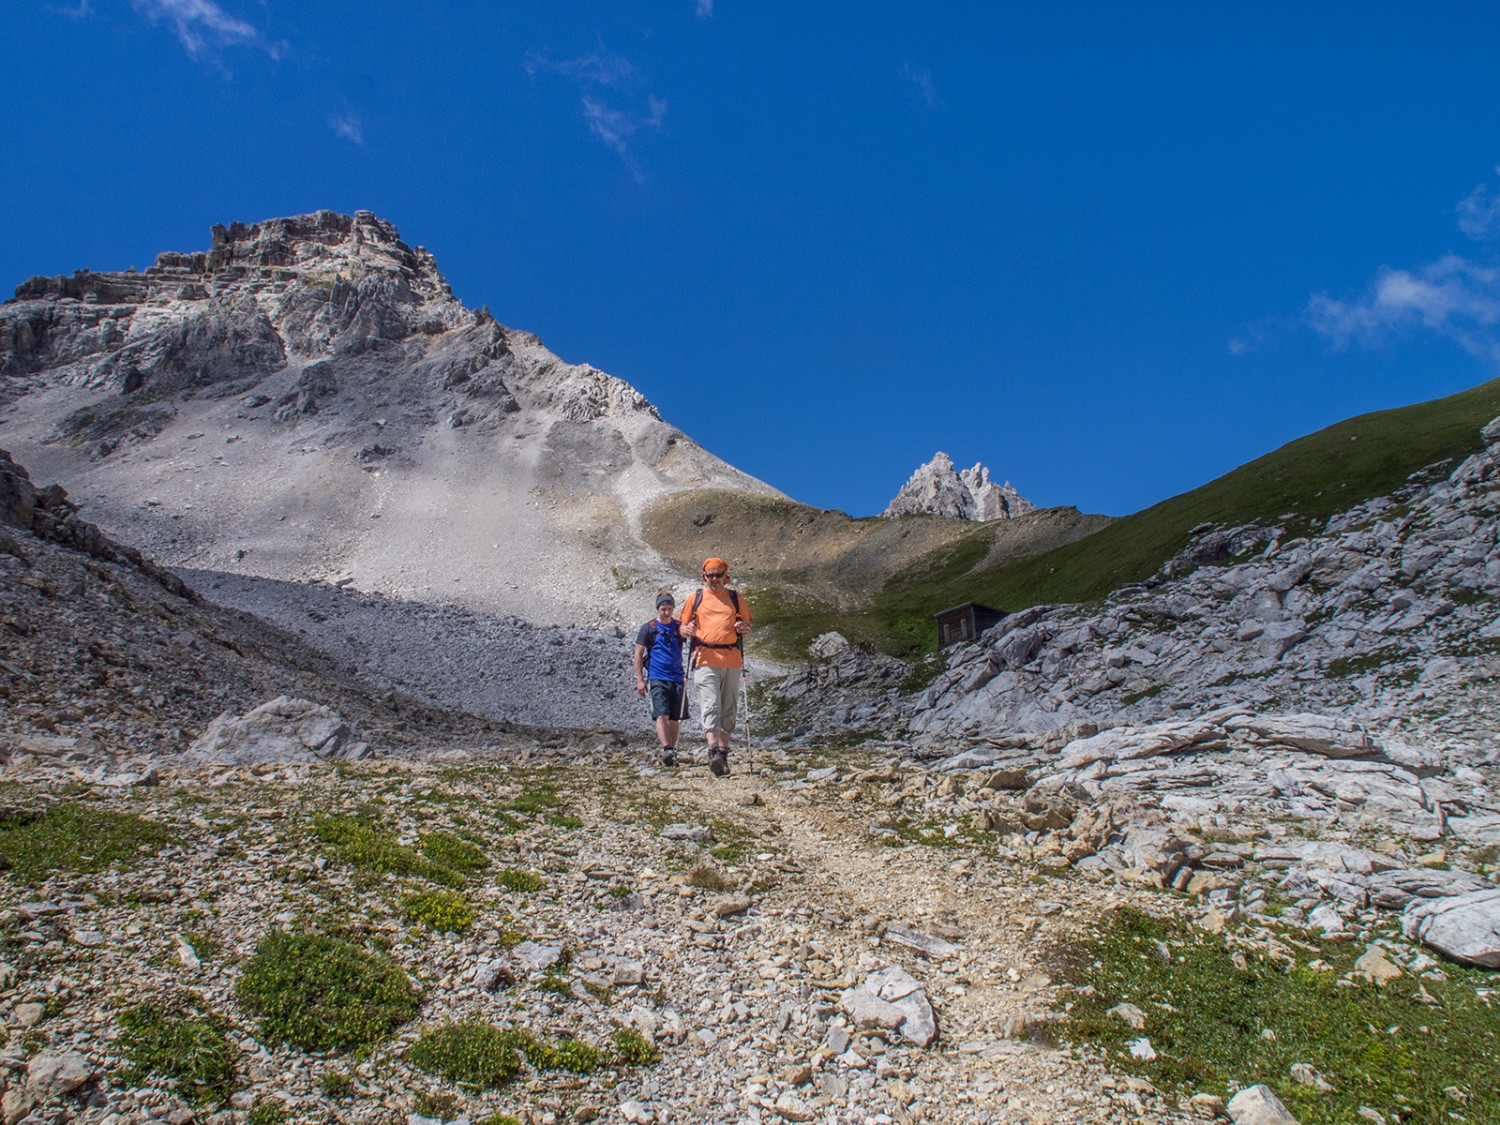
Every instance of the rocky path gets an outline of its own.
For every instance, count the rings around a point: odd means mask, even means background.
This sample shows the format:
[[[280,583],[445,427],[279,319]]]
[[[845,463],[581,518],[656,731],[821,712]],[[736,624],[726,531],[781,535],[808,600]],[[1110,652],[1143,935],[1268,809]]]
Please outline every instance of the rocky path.
[[[1146,1082],[1113,1075],[1074,1052],[1046,1045],[1045,1030],[1068,991],[1041,968],[1052,941],[1079,921],[1126,899],[1126,893],[1043,876],[1032,868],[998,859],[964,839],[951,846],[910,845],[879,830],[894,819],[901,770],[857,756],[809,770],[778,753],[750,753],[728,780],[715,779],[699,764],[662,779],[664,791],[699,811],[705,823],[731,823],[767,844],[756,858],[775,867],[775,885],[759,896],[755,910],[767,931],[793,943],[791,959],[754,950],[759,975],[775,987],[802,980],[797,993],[821,994],[828,1008],[870,973],[897,964],[919,980],[937,1012],[940,1036],[926,1049],[864,1039],[847,1055],[837,1013],[820,1043],[803,1056],[814,1065],[808,1084],[800,1063],[769,1073],[774,1083],[752,1083],[747,1112],[762,1108],[771,1120],[920,1120],[966,1122],[1178,1121]],[[860,1079],[869,1068],[887,1077],[868,1092]]]

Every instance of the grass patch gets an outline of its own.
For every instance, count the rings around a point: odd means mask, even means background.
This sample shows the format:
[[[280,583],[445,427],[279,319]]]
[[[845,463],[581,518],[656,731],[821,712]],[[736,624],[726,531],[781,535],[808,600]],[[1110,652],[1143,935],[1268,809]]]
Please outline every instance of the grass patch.
[[[315,837],[328,846],[340,861],[358,870],[418,878],[450,887],[462,887],[467,879],[462,872],[429,859],[416,849],[400,844],[395,835],[366,817],[337,814],[319,814],[312,818],[311,829]]]
[[[740,842],[730,842],[711,848],[709,854],[724,863],[732,865],[739,863],[745,846]]]
[[[262,940],[235,988],[236,998],[245,1009],[261,1016],[261,1033],[266,1040],[318,1051],[359,1049],[377,1044],[418,1012],[420,997],[401,968],[384,955],[368,952],[343,939],[321,934],[293,934],[278,930]]]
[[[167,827],[139,815],[92,808],[85,805],[71,803],[55,805],[39,811],[15,811],[0,817],[0,852],[15,877],[25,880],[37,879],[56,869],[88,873],[133,866],[173,841],[173,834]]]
[[[1325,665],[1325,674],[1333,678],[1346,678],[1373,672],[1378,673],[1393,665],[1405,664],[1410,658],[1394,645],[1386,647],[1352,657],[1338,657],[1331,660]]]
[[[120,1013],[120,1047],[133,1066],[123,1077],[131,1085],[143,1083],[149,1075],[164,1077],[182,1100],[195,1108],[224,1102],[238,1085],[241,1050],[229,1040],[227,1020],[208,1012],[146,1004],[129,1007]]]
[[[1121,696],[1121,706],[1128,706],[1160,695],[1165,688],[1165,684],[1158,684]]]
[[[569,998],[572,994],[571,986],[566,978],[559,976],[550,972],[543,976],[536,986],[537,990],[543,992]]]
[[[1404,1122],[1500,1121],[1500,1025],[1490,998],[1479,993],[1500,984],[1500,975],[1446,965],[1447,982],[1402,976],[1381,989],[1364,982],[1339,984],[1363,948],[1329,945],[1310,955],[1332,966],[1330,972],[1241,947],[1245,968],[1236,968],[1230,943],[1180,922],[1124,908],[1110,913],[1099,929],[1060,951],[1051,967],[1078,985],[1093,985],[1073,1003],[1069,1019],[1058,1026],[1064,1039],[1104,1049],[1109,1064],[1180,1092],[1208,1091],[1227,1097],[1240,1087],[1262,1082],[1272,1087],[1301,1120],[1358,1125],[1360,1106],[1368,1106]],[[1291,1065],[1310,1063],[1334,1089],[1324,1092],[1289,1079]],[[1147,1014],[1144,1030],[1134,1030],[1107,1010],[1127,1000]],[[1159,1056],[1151,1061],[1135,1060],[1125,1044],[1145,1035]],[[1422,988],[1436,1001],[1436,1007],[1420,1001]]]
[[[448,890],[435,890],[415,893],[406,896],[401,903],[402,915],[408,922],[425,925],[436,932],[462,933],[470,928],[475,918],[474,908],[461,894]]]
[[[290,1120],[286,1106],[280,1100],[268,1099],[257,1099],[247,1115],[247,1125],[281,1125]]]

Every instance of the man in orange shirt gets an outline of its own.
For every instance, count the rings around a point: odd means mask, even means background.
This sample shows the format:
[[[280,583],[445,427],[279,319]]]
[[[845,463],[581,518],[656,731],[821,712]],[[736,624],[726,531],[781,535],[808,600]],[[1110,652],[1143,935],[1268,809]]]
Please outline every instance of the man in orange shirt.
[[[682,634],[689,638],[691,675],[708,744],[709,768],[716,777],[729,774],[728,759],[743,669],[743,637],[752,630],[749,607],[737,591],[728,588],[728,564],[723,558],[711,557],[703,563],[704,589],[687,598],[679,620]]]

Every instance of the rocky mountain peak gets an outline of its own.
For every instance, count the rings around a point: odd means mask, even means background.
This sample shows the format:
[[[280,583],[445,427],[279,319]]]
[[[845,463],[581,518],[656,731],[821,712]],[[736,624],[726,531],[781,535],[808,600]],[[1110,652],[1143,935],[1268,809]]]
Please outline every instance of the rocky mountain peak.
[[[0,434],[26,464],[86,491],[101,527],[141,545],[168,565],[195,565],[272,579],[353,577],[366,588],[404,597],[431,593],[562,624],[610,612],[629,587],[626,572],[668,582],[661,559],[637,539],[632,521],[658,498],[675,490],[717,487],[765,493],[775,491],[723,463],[669,425],[637,389],[591,365],[565,363],[538,340],[456,300],[428,251],[404,243],[395,226],[370,213],[316,213],[214,227],[207,250],[160,253],[151,269],[31,279],[0,307]]]
[[[956,471],[952,458],[940,450],[929,462],[917,469],[882,514],[887,517],[915,514],[929,514],[976,521],[1012,518],[1037,509],[1036,505],[1022,497],[1007,480],[1003,485],[993,484],[987,467],[978,463],[966,470]]]

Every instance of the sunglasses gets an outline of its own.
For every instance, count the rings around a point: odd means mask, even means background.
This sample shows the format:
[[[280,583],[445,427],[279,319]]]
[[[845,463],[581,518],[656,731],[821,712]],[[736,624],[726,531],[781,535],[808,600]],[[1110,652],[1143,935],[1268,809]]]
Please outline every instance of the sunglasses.
[[[704,579],[722,579],[727,577],[727,572],[704,572]]]

